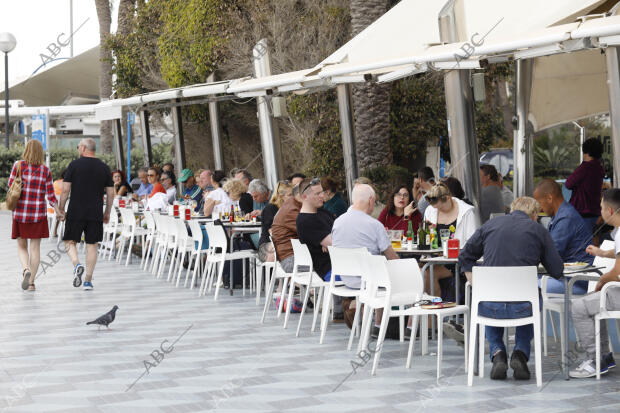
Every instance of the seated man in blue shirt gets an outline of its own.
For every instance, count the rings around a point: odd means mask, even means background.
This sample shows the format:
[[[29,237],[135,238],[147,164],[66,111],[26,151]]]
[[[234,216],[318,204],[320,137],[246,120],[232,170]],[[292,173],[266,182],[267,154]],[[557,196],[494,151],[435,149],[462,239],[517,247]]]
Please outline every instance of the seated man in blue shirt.
[[[586,247],[592,243],[591,231],[574,207],[564,200],[560,185],[552,179],[547,178],[540,181],[534,190],[534,197],[539,203],[543,212],[552,217],[548,229],[557,250],[564,263],[578,262],[593,263],[594,257],[586,253]],[[547,293],[564,294],[564,283],[560,280],[548,279]],[[573,294],[581,295],[587,293],[588,281],[577,281],[573,288]]]
[[[483,266],[536,266],[541,262],[553,278],[560,278],[563,273],[563,263],[547,230],[536,222],[540,206],[535,199],[528,197],[519,197],[511,205],[511,213],[488,221],[475,232],[459,255],[459,263],[471,283],[472,268],[480,258],[484,256]],[[527,365],[529,358],[531,342],[534,333],[532,324],[516,327],[515,344],[510,363],[515,379],[528,380],[531,376]],[[506,379],[507,365],[506,349],[503,339],[503,328],[486,326],[485,331],[489,344],[492,363],[491,379]],[[481,302],[478,309],[479,315],[486,317],[500,319],[513,319],[533,314],[530,303],[504,302]]]
[[[190,199],[196,201],[197,205],[195,209],[196,212],[200,212],[199,207],[202,196],[202,189],[196,184],[193,172],[187,168],[182,170],[181,174],[178,181],[184,184],[185,190],[184,188],[183,196],[186,201]]]
[[[153,185],[148,182],[147,175],[147,168],[142,167],[138,171],[138,176],[141,182],[139,187],[133,195],[138,199],[142,199],[146,197],[151,193]]]

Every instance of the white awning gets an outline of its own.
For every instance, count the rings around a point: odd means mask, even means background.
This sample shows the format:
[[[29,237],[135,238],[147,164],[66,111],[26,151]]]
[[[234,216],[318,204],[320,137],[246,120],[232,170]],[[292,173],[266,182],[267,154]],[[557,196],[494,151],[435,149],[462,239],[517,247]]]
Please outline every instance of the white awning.
[[[50,106],[28,107],[10,107],[9,118],[21,118],[39,114],[44,114],[48,112],[50,116],[63,116],[74,115],[91,116],[95,115],[95,105],[68,105],[64,106]],[[4,109],[0,113],[0,119],[4,119]]]
[[[41,106],[62,105],[66,98],[73,96],[77,96],[99,101],[99,45],[87,51],[36,74],[28,79],[9,87],[9,98],[14,99],[21,99],[29,106]],[[4,89],[3,87],[0,96],[4,100]]]

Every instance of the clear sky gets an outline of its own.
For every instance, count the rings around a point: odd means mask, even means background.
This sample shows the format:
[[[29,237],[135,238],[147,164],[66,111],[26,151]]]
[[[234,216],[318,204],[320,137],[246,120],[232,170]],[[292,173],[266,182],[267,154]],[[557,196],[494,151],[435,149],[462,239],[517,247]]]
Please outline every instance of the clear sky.
[[[11,85],[27,78],[42,64],[41,54],[51,56],[47,48],[52,42],[57,43],[58,36],[64,33],[60,40],[66,42],[70,32],[70,0],[0,0],[0,32],[10,32],[16,37],[17,46],[9,55],[9,81]],[[82,23],[87,22],[74,34],[74,56],[98,45],[99,41],[99,27],[94,0],[73,0],[73,26],[75,31]],[[112,14],[112,31],[115,31],[118,0],[112,0],[113,7]],[[0,87],[4,89],[4,56],[0,58]],[[70,46],[63,47],[56,57],[70,57]],[[50,67],[59,62],[52,62],[46,66]],[[45,69],[41,68],[39,72]]]

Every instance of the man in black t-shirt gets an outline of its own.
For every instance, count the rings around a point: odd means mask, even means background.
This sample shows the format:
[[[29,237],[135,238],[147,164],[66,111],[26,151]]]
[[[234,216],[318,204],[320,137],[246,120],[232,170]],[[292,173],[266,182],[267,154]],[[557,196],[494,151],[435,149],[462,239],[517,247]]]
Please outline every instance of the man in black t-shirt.
[[[84,290],[93,290],[92,278],[97,258],[97,244],[103,239],[103,223],[109,221],[114,195],[113,181],[109,167],[95,156],[96,144],[92,138],[81,139],[77,147],[80,158],[71,162],[65,173],[60,203],[62,211],[71,192],[71,198],[68,208],[63,239],[66,245],[67,253],[74,265],[73,282],[74,287],[79,287],[82,283],[82,275],[86,269],[84,285]],[[79,262],[76,246],[82,239],[82,233],[86,244],[86,268]],[[106,194],[106,208],[103,212],[103,194]]]
[[[304,179],[300,187],[301,195],[303,203],[299,214],[296,221],[298,237],[300,242],[307,245],[313,262],[314,271],[322,278],[331,270],[331,261],[327,249],[328,246],[332,245],[331,232],[334,221],[331,213],[322,208],[324,202],[323,197],[323,189],[319,179],[307,182]]]

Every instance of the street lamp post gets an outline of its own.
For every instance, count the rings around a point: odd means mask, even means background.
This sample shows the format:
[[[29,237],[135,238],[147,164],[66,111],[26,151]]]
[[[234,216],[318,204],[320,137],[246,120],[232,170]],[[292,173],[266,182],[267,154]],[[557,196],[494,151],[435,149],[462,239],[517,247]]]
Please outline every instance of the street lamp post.
[[[5,124],[5,132],[6,130],[5,143],[6,147],[9,148],[9,132],[9,98],[8,75],[8,53],[14,49],[16,45],[16,38],[10,33],[6,32],[4,33],[0,33],[0,51],[5,53],[5,58]]]

